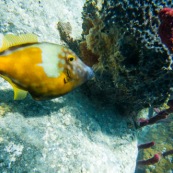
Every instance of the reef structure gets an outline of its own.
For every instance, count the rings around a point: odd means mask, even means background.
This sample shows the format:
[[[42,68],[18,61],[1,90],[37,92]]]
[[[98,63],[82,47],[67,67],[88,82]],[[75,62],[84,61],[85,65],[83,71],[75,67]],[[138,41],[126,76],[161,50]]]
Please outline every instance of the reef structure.
[[[109,103],[117,105],[122,110],[128,114],[133,112],[137,112],[142,109],[150,106],[159,107],[169,99],[171,92],[171,88],[173,85],[173,72],[171,68],[172,60],[171,55],[167,49],[162,43],[158,35],[158,28],[160,23],[158,15],[159,10],[166,6],[173,7],[173,2],[170,0],[166,1],[162,0],[161,1],[155,0],[124,0],[120,1],[116,0],[87,0],[84,6],[83,13],[83,39],[80,43],[80,50],[82,59],[87,63],[94,68],[96,75],[95,81],[88,82],[88,87],[92,96],[101,100],[105,103]]]

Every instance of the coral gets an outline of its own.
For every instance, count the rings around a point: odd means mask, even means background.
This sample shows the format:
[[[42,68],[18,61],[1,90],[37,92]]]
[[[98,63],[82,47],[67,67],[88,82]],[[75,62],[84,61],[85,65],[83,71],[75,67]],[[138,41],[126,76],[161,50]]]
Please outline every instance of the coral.
[[[167,105],[170,107],[161,111],[158,111],[156,115],[151,117],[152,118],[144,119],[146,118],[141,118],[137,120],[136,124],[137,128],[139,128],[143,127],[147,125],[151,125],[156,123],[161,120],[166,119],[170,113],[173,113],[173,100],[169,100],[167,104]]]
[[[156,123],[157,121],[167,118],[168,114],[166,111],[160,111],[159,113],[151,118],[147,119],[139,119],[138,122],[138,126],[141,127],[148,125],[151,125]]]
[[[159,153],[157,154],[155,154],[152,158],[145,160],[140,160],[137,162],[137,166],[151,165],[152,165],[159,162],[161,158]]]
[[[151,165],[152,166],[145,165],[145,167],[138,166],[136,172],[137,173],[144,172],[148,170],[147,172],[157,173],[160,172],[169,172],[169,170],[172,170],[173,149],[172,140],[172,135],[173,119],[172,115],[173,109],[173,100],[169,100],[168,103],[161,108],[156,108],[152,109],[157,113],[152,118],[153,112],[151,111],[147,113],[146,111],[146,116],[150,118],[143,118],[143,123],[140,127],[147,125],[146,127],[142,128],[140,128],[139,133],[138,140],[144,142],[142,141],[146,141],[150,140],[157,144],[158,145],[154,145],[154,147],[150,148],[150,147],[146,150],[142,150],[139,148],[146,149],[142,146],[150,146],[150,143],[142,144],[138,146],[138,149],[140,149],[138,157],[139,159],[144,161],[147,158],[151,158],[151,156],[158,152],[160,153],[161,159],[159,163],[155,166]],[[164,117],[164,113],[167,117],[166,120]],[[160,116],[164,118],[160,120]],[[153,126],[147,126],[151,124]],[[148,123],[151,121],[153,123]],[[144,121],[146,124],[144,125]]]
[[[161,23],[159,27],[159,35],[162,41],[168,48],[171,53],[173,53],[173,9],[169,8],[164,8],[159,11],[159,16]]]
[[[137,169],[136,173],[137,172],[139,171],[140,173],[143,169],[143,166],[147,166],[157,164],[155,163],[161,162],[163,166],[164,164],[164,163],[168,156],[173,154],[173,150],[169,150],[167,151],[163,151],[162,153],[160,152],[156,154],[154,154],[154,156],[148,159],[145,160],[141,159],[143,160],[138,160],[137,163],[137,167],[136,171]],[[150,142],[150,143],[143,144],[138,146],[138,149],[144,149],[149,148],[153,146],[154,142]],[[159,169],[158,167],[157,170],[153,171],[155,172],[158,172]],[[162,171],[164,170],[160,171],[159,172],[164,172]],[[166,168],[169,168],[169,166],[167,165],[168,167]],[[164,161],[163,159],[164,157]]]
[[[110,27],[115,23],[127,28],[127,32],[132,32],[136,37],[139,42],[143,42],[145,47],[157,49],[159,51],[163,51],[161,50],[162,45],[158,37],[157,37],[159,21],[157,15],[159,10],[164,6],[173,6],[173,4],[171,0],[164,1],[164,0],[159,1],[157,0],[143,0],[145,1],[139,0],[124,0],[120,1],[116,0],[107,0],[109,1],[104,1],[103,9],[104,13],[102,14],[104,17],[105,30]]]
[[[152,158],[145,160],[138,160],[137,163],[137,167],[148,165],[152,165],[159,162],[161,158],[161,154],[159,153],[155,154]],[[153,142],[150,142],[138,145],[138,149],[141,150],[142,149],[146,149],[151,147],[155,145],[156,144],[152,141]]]
[[[171,65],[171,61],[169,53],[162,43],[158,35],[159,18],[157,14],[163,5],[167,5],[172,6],[173,4],[171,0],[166,2],[149,0],[139,1],[128,1],[124,0],[120,1],[116,0],[89,0],[84,4],[83,17],[83,39],[82,43],[85,47],[85,49],[80,49],[82,57],[91,54],[92,60],[88,58],[88,60],[95,70],[97,80],[88,82],[88,85],[92,96],[101,100],[105,103],[108,103],[116,105],[127,114],[131,114],[134,110],[137,112],[142,109],[150,106],[157,107],[161,106],[168,99],[171,92],[170,88],[173,84],[173,73],[170,69]]]
[[[153,142],[150,142],[138,145],[138,149],[144,149],[149,148],[155,145],[156,144],[152,141]]]
[[[145,166],[152,165],[158,163],[161,159],[173,154],[173,150],[168,150],[170,151],[165,151],[161,153],[162,152],[155,154],[154,155],[152,158],[145,160],[138,160],[137,163],[137,170],[140,169],[141,166]],[[155,143],[153,142],[148,142],[150,143],[146,143],[138,145],[138,149],[140,150],[142,149],[146,149],[151,147],[155,145]]]

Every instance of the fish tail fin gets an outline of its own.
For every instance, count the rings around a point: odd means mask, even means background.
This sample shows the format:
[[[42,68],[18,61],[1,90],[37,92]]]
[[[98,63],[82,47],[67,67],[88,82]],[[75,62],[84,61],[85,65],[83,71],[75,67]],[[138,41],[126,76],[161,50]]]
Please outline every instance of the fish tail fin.
[[[18,36],[16,35],[11,34],[3,35],[1,32],[0,35],[0,52],[2,52],[7,49],[11,47],[20,45],[25,44],[34,43],[38,42],[38,38],[37,35],[29,33],[27,34],[23,34]]]

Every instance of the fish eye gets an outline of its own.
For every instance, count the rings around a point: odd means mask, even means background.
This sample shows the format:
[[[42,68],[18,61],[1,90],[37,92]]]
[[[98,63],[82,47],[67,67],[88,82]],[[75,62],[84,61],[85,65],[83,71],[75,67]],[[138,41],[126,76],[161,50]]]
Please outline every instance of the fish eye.
[[[74,59],[74,57],[70,56],[68,58],[69,63],[70,61],[71,63]]]

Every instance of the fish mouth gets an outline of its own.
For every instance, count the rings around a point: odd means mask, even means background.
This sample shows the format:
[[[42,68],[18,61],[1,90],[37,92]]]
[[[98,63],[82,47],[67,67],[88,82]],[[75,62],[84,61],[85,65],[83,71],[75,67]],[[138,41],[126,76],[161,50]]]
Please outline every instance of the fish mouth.
[[[92,68],[87,66],[86,68],[87,74],[87,80],[88,80],[92,79],[95,75],[94,76],[94,72]]]

